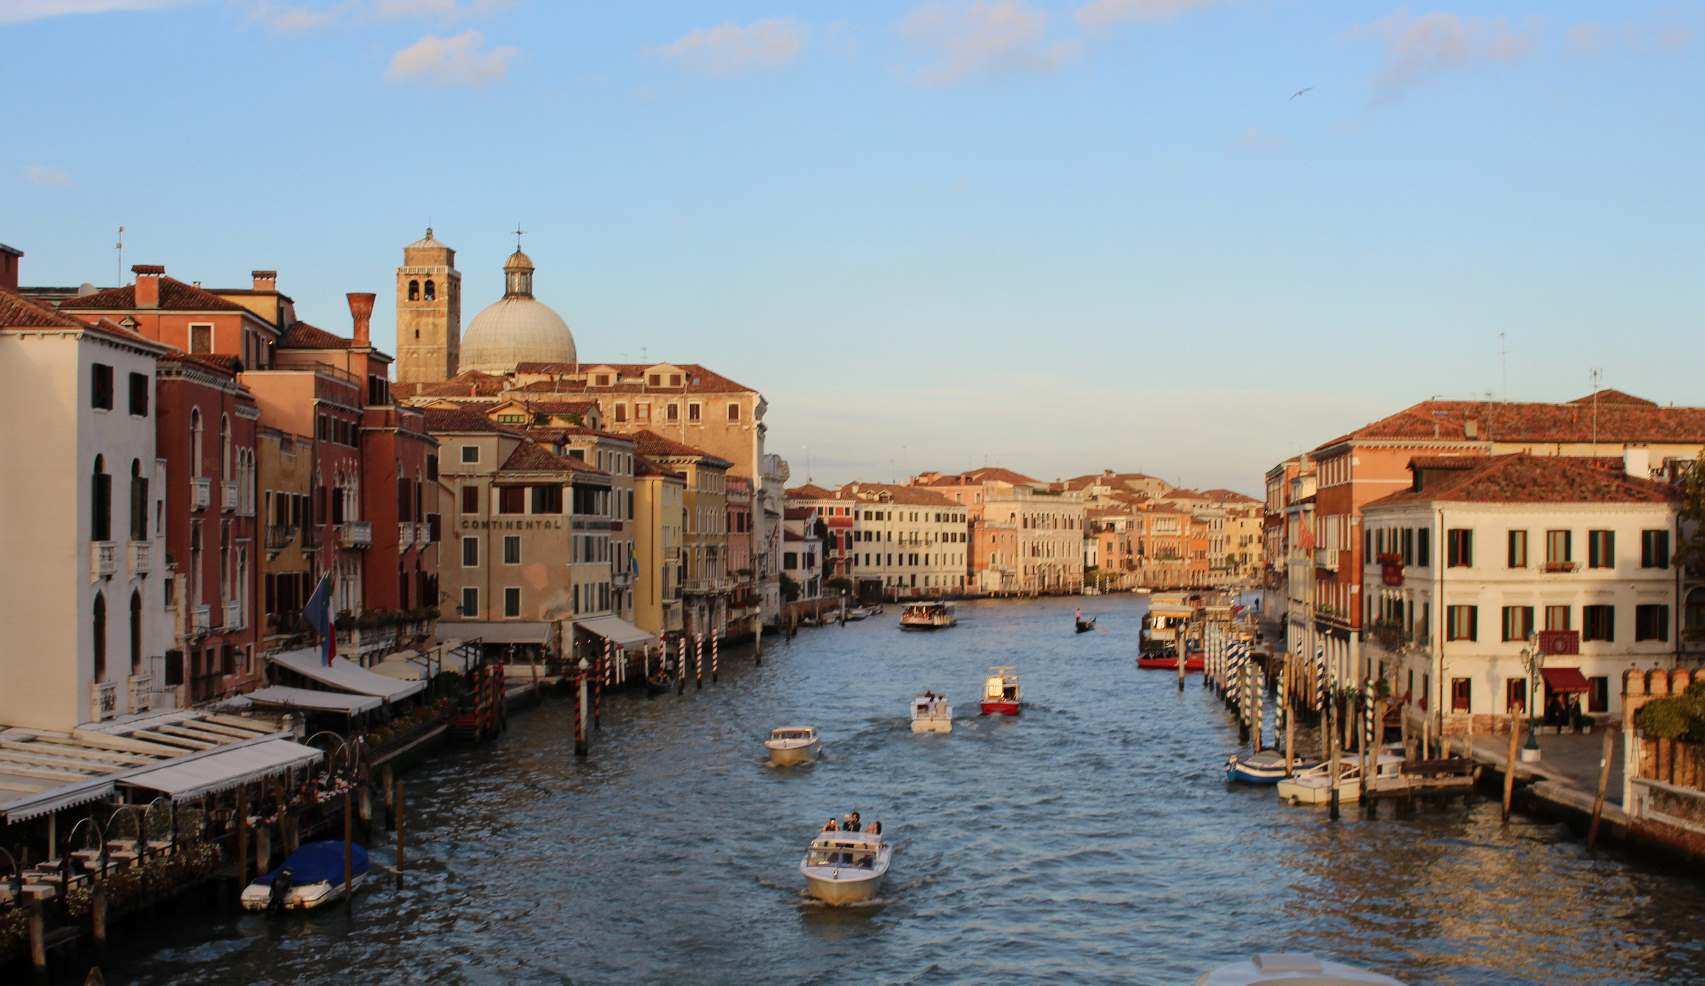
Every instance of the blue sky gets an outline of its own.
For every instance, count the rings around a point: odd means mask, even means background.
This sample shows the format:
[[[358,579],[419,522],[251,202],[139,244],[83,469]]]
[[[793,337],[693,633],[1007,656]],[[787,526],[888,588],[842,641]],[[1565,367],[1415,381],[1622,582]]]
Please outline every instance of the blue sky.
[[[1664,402],[1700,404],[1705,131],[1705,16],[1697,4],[1513,2],[1446,6],[1291,0],[869,0],[861,4],[577,3],[536,0],[0,0],[0,73],[15,110],[0,158],[0,240],[25,250],[25,283],[114,282],[114,227],[127,227],[125,263],[162,262],[175,277],[243,285],[251,268],[275,266],[304,319],[347,332],[346,290],[379,291],[376,332],[389,345],[393,267],[427,221],[459,252],[467,318],[501,293],[500,265],[521,222],[542,296],[573,325],[583,359],[653,358],[705,362],[770,398],[770,446],[821,482],[999,462],[1048,479],[1107,466],[1254,492],[1272,461],[1421,398],[1505,393],[1498,333],[1506,333],[1509,397],[1564,400],[1586,392],[1592,367],[1610,384]]]

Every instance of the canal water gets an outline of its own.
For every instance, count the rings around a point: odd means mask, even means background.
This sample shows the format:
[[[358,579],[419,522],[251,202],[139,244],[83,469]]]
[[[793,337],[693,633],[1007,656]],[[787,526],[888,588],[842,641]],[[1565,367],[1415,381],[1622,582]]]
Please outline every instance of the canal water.
[[[1181,695],[1171,674],[1134,668],[1141,597],[1081,599],[1101,629],[1074,636],[1070,600],[966,603],[958,628],[934,634],[899,633],[896,612],[841,628],[804,629],[791,644],[772,638],[761,669],[744,653],[724,653],[721,683],[682,696],[608,699],[589,761],[572,757],[570,706],[562,699],[517,716],[509,733],[488,747],[451,751],[408,776],[411,850],[405,884],[381,878],[346,911],[282,919],[206,915],[161,928],[112,957],[109,983],[491,982],[544,983],[1175,983],[1259,949],[1300,949],[1339,957],[1418,983],[1705,983],[1705,887],[1612,852],[1592,856],[1560,826],[1529,820],[1501,825],[1495,803],[1457,799],[1371,820],[1279,805],[1271,788],[1227,787],[1221,769],[1237,733],[1196,675]],[[816,906],[803,897],[796,863],[823,820],[856,808],[900,845],[880,904],[846,911]],[[825,737],[825,760],[811,768],[769,769],[759,743],[773,725],[815,724]],[[1029,706],[1017,720],[978,719],[975,702],[988,664],[1016,664]],[[928,687],[947,692],[956,706],[952,735],[912,735],[905,716],[911,694]]]

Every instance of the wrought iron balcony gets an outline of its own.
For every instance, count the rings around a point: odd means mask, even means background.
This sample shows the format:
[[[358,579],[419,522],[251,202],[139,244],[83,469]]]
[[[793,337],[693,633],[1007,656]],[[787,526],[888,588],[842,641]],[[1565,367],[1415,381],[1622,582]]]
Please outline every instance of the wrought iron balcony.
[[[340,545],[346,548],[363,549],[370,547],[372,540],[371,522],[362,521],[348,521],[338,525],[339,539]]]
[[[199,511],[207,509],[211,501],[211,480],[206,477],[192,477],[190,482],[191,504],[192,510]]]
[[[97,541],[91,543],[92,552],[91,565],[92,581],[98,581],[104,578],[111,578],[117,571],[117,552],[116,543],[109,541]]]

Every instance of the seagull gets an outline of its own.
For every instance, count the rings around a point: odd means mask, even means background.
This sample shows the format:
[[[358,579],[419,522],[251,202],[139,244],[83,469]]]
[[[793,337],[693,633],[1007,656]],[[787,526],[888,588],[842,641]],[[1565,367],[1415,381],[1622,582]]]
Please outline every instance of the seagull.
[[[1291,95],[1287,101],[1291,101],[1303,95],[1312,91],[1316,87],[1310,86],[1298,90]]]

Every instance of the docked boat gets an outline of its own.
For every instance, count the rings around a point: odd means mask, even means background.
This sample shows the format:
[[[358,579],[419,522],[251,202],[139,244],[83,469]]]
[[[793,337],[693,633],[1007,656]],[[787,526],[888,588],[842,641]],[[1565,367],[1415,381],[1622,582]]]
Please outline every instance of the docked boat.
[[[1195,986],[1260,986],[1290,982],[1305,986],[1403,986],[1401,981],[1384,975],[1370,972],[1342,963],[1318,958],[1305,953],[1258,953],[1249,959],[1221,966],[1204,973],[1194,981]]]
[[[820,739],[815,728],[807,726],[774,727],[764,745],[769,753],[770,762],[776,766],[788,766],[815,761],[820,751]]]
[[[1234,754],[1227,758],[1226,775],[1227,781],[1254,784],[1274,784],[1286,778],[1285,759],[1281,751],[1269,749],[1247,754]],[[1318,761],[1293,759],[1291,766],[1291,775],[1308,770],[1317,765]]]
[[[313,910],[342,898],[344,894],[344,843],[336,839],[303,844],[279,866],[251,882],[240,895],[240,905],[247,911],[274,911]],[[351,845],[351,890],[355,891],[364,881],[370,868],[367,852],[361,845]]]
[[[934,630],[952,627],[958,622],[954,605],[950,602],[919,602],[906,604],[900,619],[900,629],[905,630]]]
[[[1330,803],[1333,785],[1330,779],[1330,763],[1320,763],[1313,767],[1277,782],[1277,793],[1280,800],[1296,805],[1321,805]],[[1352,756],[1340,759],[1337,784],[1339,804],[1358,802],[1363,794],[1362,772],[1359,761]]]
[[[821,831],[813,840],[800,866],[809,895],[829,905],[843,905],[867,902],[875,898],[890,866],[893,848],[877,831]]]
[[[1021,713],[1022,704],[1019,680],[1015,671],[1010,666],[995,666],[990,669],[990,674],[985,680],[980,709],[982,715],[1000,715],[1015,716]]]
[[[1137,660],[1137,666],[1142,669],[1156,669],[1176,671],[1178,667],[1178,658],[1174,655],[1140,656]],[[1204,658],[1198,653],[1194,653],[1185,660],[1185,671],[1190,672],[1200,672],[1204,670],[1205,664]]]
[[[914,695],[910,716],[912,733],[950,733],[952,728],[952,707],[943,695],[935,692],[925,692]]]
[[[854,607],[847,610],[845,614],[845,619],[850,622],[862,621],[872,615],[871,611],[862,607]]]
[[[1180,645],[1184,637],[1183,630],[1196,611],[1196,607],[1183,593],[1163,593],[1151,596],[1150,607],[1142,618],[1139,636],[1139,659],[1177,657],[1181,649]],[[1176,670],[1176,663],[1171,668]]]

